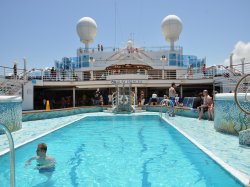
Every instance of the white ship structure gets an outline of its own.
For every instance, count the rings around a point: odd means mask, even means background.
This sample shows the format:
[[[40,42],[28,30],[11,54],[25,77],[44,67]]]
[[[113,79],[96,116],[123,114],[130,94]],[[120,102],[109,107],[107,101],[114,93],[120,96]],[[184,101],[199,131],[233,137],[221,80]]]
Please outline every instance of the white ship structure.
[[[94,104],[94,95],[99,88],[103,101],[103,105],[116,105],[119,103],[132,103],[137,106],[141,91],[145,97],[145,104],[149,104],[153,92],[157,93],[158,97],[162,97],[168,94],[168,90],[173,82],[177,85],[177,89],[178,97],[194,96],[205,88],[211,92],[215,89],[215,75],[218,74],[218,66],[206,67],[206,58],[199,58],[194,55],[184,55],[182,47],[174,45],[181,33],[182,29],[182,22],[180,18],[174,15],[169,15],[162,20],[161,27],[164,38],[170,43],[170,47],[166,46],[160,47],[145,47],[137,46],[135,41],[132,38],[128,39],[126,46],[118,47],[106,47],[104,43],[96,46],[91,46],[97,33],[97,24],[91,17],[83,17],[77,24],[77,32],[81,41],[85,46],[77,49],[75,57],[64,57],[60,60],[55,61],[54,67],[44,70],[33,69],[28,71],[24,68],[20,75],[12,75],[12,78],[22,80],[21,86],[23,102],[23,110],[33,110],[44,109],[44,100],[49,100],[52,108],[76,107],[81,106],[89,106]],[[16,94],[20,89],[15,83],[5,79],[1,84],[1,90],[2,94]],[[9,88],[8,84],[12,84],[11,89]]]

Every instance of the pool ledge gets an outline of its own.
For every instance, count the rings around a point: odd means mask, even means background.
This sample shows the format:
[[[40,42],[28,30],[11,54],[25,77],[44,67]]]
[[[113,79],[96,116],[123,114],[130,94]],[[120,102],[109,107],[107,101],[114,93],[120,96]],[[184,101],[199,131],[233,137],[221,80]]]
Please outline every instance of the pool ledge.
[[[248,187],[250,187],[250,180],[247,175],[243,173],[238,170],[237,170],[228,164],[223,161],[222,159],[217,156],[212,152],[206,148],[190,136],[178,127],[176,126],[170,121],[167,118],[163,117],[164,120],[178,131],[187,138],[200,149],[204,152],[216,162],[228,172],[239,181],[244,185]]]

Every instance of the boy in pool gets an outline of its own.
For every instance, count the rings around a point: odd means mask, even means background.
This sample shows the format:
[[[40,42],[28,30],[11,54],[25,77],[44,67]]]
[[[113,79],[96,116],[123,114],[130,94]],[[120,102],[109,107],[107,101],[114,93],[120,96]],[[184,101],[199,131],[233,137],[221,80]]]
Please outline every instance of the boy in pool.
[[[30,165],[30,164],[32,160],[36,160],[37,162],[37,166],[38,167],[34,168],[39,170],[39,173],[45,173],[49,172],[50,173],[54,171],[55,169],[55,159],[53,157],[49,156],[46,155],[47,149],[47,145],[44,143],[39,143],[36,152],[37,152],[37,156],[34,156],[30,158],[30,159],[26,161],[26,166]]]

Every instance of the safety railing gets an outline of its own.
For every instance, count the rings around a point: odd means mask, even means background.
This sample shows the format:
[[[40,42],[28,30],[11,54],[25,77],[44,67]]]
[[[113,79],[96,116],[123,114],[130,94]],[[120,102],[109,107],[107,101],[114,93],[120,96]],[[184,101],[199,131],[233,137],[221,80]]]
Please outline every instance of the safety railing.
[[[214,68],[216,72],[215,76],[214,77],[214,90],[218,91],[221,93],[234,93],[238,82],[246,73],[250,73],[250,63],[245,63],[243,69],[242,64],[240,64],[234,65],[230,67],[228,66],[218,65]]]
[[[88,70],[62,70],[42,69],[33,69],[29,71],[25,71],[24,69],[17,69],[17,73],[15,76],[13,68],[5,67],[0,65],[0,84],[4,80],[34,80],[32,79],[47,81],[82,81],[97,80],[101,81],[102,80],[107,80],[108,75],[116,75],[135,74],[139,74],[148,75],[148,79],[153,80],[160,80],[164,79],[164,80],[168,79],[172,80],[179,79],[194,79],[213,78],[214,74],[214,71],[207,71],[205,75],[200,68],[192,68],[192,74],[186,70],[182,70],[182,73],[177,73],[177,70],[170,69],[172,70],[167,69],[163,70],[161,66],[159,69],[147,70],[149,71],[141,70],[122,70],[118,71],[102,70],[97,70],[89,68]]]
[[[91,71],[80,71],[64,70],[59,70],[52,74],[50,70],[42,71],[36,70],[38,71],[32,73],[32,74],[28,75],[28,79],[30,80],[34,79],[46,81],[82,81],[99,80],[97,81],[107,80],[108,75],[114,75],[139,74],[148,75],[148,79],[153,80],[160,80],[165,79],[163,80],[169,79],[167,80],[190,79],[201,79],[208,78],[212,79],[214,75],[210,72],[208,72],[205,76],[203,73],[196,71],[191,75],[186,74],[188,73],[176,74],[176,70],[169,72],[169,70],[164,70],[164,73],[162,73],[162,70],[154,70],[146,72],[141,72],[119,71],[115,72],[103,71],[93,71],[93,75],[91,78]],[[164,74],[164,77],[161,75]]]
[[[203,72],[202,68],[192,68],[192,71],[183,69],[182,70],[168,69],[159,66],[159,69],[154,69],[146,71],[144,70],[122,70],[118,71],[102,70],[97,70],[93,67],[85,70],[57,70],[53,71],[50,69],[34,69],[30,71],[25,74],[23,69],[17,69],[17,76],[15,76],[13,72],[13,68],[11,68],[0,66],[0,84],[3,79],[18,80],[23,80],[25,79],[30,80],[37,79],[35,80],[52,81],[84,81],[97,80],[99,81],[106,80],[109,75],[139,74],[148,75],[148,80],[180,80],[187,79],[191,80],[202,79],[211,79],[215,78],[215,82],[216,81],[223,78],[224,79],[230,77],[236,76],[240,76],[243,74],[240,70],[242,69],[242,65],[234,65],[232,69],[222,65],[219,65],[206,68],[206,72]],[[250,72],[250,63],[245,63],[244,68],[245,72]]]
[[[22,75],[25,70],[23,69],[19,69],[18,67],[15,71],[14,68],[2,66],[0,66],[0,77],[6,79],[18,79],[20,75]]]
[[[89,48],[87,51],[85,48],[78,48],[78,51],[81,53],[91,53],[110,52],[114,52],[123,50],[125,48],[116,48],[108,46],[102,46],[102,48],[97,46],[93,48]],[[170,46],[152,46],[148,47],[142,47],[138,48],[134,47],[134,49],[152,52],[153,51],[166,51],[170,50]],[[180,46],[175,46],[175,50],[177,51],[182,50],[182,47]]]
[[[239,80],[236,86],[234,94],[234,99],[239,109],[245,113],[249,115],[250,115],[250,106],[249,108],[250,100],[250,93],[249,95],[250,89],[250,74],[246,74]]]
[[[6,134],[9,142],[10,152],[10,185],[11,187],[15,187],[15,163],[14,148],[14,143],[11,133],[8,128],[4,125],[0,123],[0,128],[2,128]]]

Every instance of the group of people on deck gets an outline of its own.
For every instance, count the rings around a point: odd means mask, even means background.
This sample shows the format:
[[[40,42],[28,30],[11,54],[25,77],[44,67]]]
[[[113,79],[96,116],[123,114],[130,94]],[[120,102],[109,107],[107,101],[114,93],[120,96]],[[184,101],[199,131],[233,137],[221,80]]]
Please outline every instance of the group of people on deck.
[[[208,120],[212,121],[214,118],[214,109],[213,98],[210,96],[209,95],[207,90],[203,90],[203,92],[200,92],[196,98],[194,98],[192,108],[198,111],[198,120],[202,119],[203,116],[206,111],[208,114]],[[170,105],[177,106],[184,106],[180,104],[179,103],[179,99],[178,95],[176,91],[176,87],[175,83],[172,83],[170,88],[169,89],[169,97],[166,95],[164,95],[164,97],[161,103],[163,105],[168,105],[169,107],[169,103],[173,103]],[[151,100],[151,104],[154,105],[155,105],[157,94],[154,92],[152,95]]]
[[[200,120],[203,116],[206,111],[208,112],[208,120],[213,120],[214,118],[214,111],[213,100],[211,96],[210,97],[207,90],[203,90],[203,92],[198,94],[198,96],[194,99],[193,106],[194,109],[198,109],[197,110],[199,114],[198,119]]]

